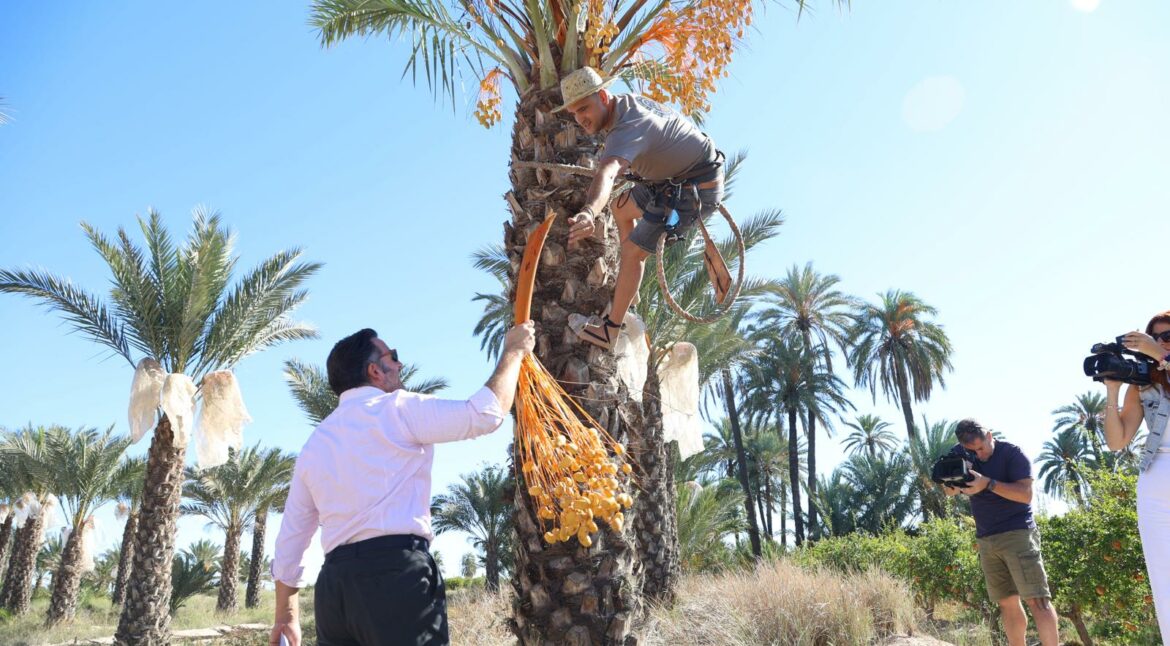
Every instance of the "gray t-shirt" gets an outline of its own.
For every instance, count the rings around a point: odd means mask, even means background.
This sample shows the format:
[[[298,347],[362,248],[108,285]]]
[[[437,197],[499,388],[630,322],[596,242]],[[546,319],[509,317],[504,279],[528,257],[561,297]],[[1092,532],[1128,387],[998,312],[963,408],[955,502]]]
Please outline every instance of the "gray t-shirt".
[[[601,157],[616,157],[629,161],[632,173],[649,180],[662,180],[675,177],[699,163],[715,159],[716,151],[713,142],[688,119],[671,109],[640,95],[624,94],[614,96],[616,114],[612,128],[607,131]]]

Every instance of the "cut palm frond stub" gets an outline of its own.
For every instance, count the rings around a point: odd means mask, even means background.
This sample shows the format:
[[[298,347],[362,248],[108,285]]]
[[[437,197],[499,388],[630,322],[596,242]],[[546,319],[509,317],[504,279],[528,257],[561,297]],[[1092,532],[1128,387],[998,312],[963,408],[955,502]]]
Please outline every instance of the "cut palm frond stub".
[[[534,355],[529,352],[522,361],[516,399],[516,443],[523,480],[534,503],[547,543],[566,542],[575,536],[583,547],[590,547],[602,521],[620,533],[624,524],[623,508],[628,509],[633,500],[625,490],[631,466],[623,461],[624,447],[613,439],[566,392]],[[529,321],[535,276],[545,237],[555,218],[551,214],[529,237],[518,276],[514,315],[517,324]]]

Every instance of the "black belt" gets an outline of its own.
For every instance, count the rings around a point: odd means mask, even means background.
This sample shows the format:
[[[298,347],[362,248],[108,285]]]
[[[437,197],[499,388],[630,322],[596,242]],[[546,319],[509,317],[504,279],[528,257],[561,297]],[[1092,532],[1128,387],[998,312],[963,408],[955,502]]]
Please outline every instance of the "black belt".
[[[327,554],[325,558],[326,563],[352,559],[367,555],[398,549],[428,551],[429,544],[427,540],[414,535],[384,535],[336,547]]]

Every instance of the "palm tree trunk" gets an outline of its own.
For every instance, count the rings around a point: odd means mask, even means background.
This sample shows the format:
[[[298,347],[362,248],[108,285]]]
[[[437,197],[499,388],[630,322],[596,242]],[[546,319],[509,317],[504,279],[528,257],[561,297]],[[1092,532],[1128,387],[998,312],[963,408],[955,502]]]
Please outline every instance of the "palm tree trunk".
[[[911,408],[911,398],[904,366],[897,362],[895,375],[900,403],[907,428],[908,437],[911,443],[917,439],[917,433],[913,421],[913,416]]]
[[[765,521],[766,534],[771,538],[773,525],[773,506],[774,504],[770,477],[764,478],[764,498],[766,502],[765,509],[766,512]]]
[[[535,354],[549,371],[561,379],[568,392],[582,393],[581,383],[588,383],[582,405],[616,440],[627,443],[637,480],[633,488],[638,497],[622,532],[614,532],[603,525],[591,548],[582,548],[574,541],[547,546],[524,482],[514,488],[516,543],[513,610],[510,626],[521,644],[567,643],[572,644],[622,643],[631,635],[643,611],[641,602],[643,586],[634,563],[649,542],[634,543],[634,533],[649,529],[674,533],[674,538],[648,537],[666,545],[677,544],[673,508],[665,477],[670,475],[659,428],[651,428],[638,403],[631,401],[615,375],[614,357],[577,340],[567,328],[568,312],[600,313],[611,298],[617,255],[611,250],[617,240],[612,223],[601,217],[599,223],[607,233],[604,246],[587,241],[569,255],[565,249],[568,218],[583,201],[588,179],[515,166],[511,171],[512,189],[508,196],[514,219],[505,225],[505,245],[514,267],[518,267],[530,232],[551,212],[559,216],[547,240],[533,299],[532,317],[540,323]],[[516,113],[511,154],[513,160],[580,163],[580,151],[591,148],[575,124],[546,112],[559,98],[558,91],[533,91],[522,96]],[[656,400],[658,389],[647,384],[648,400]],[[661,565],[642,562],[642,572]],[[662,529],[651,524],[660,520],[671,521]]]
[[[240,545],[243,528],[239,526],[228,527],[225,533],[225,545],[219,579],[219,588],[216,608],[218,612],[235,612],[238,607],[238,578]]]
[[[644,388],[648,396],[641,407],[642,414],[638,415],[635,402],[629,401],[632,416],[624,418],[628,425],[630,455],[638,458],[639,469],[635,471],[634,480],[639,491],[632,509],[638,559],[643,567],[642,596],[652,601],[669,604],[673,602],[676,587],[681,575],[677,526],[677,492],[674,480],[674,467],[678,458],[677,443],[666,444],[663,437],[660,388],[656,370],[650,369]]]
[[[245,608],[251,608],[259,607],[259,586],[262,563],[264,556],[264,545],[268,508],[266,507],[257,510],[252,533],[252,545],[246,589]]]
[[[76,613],[82,573],[80,561],[83,535],[83,530],[76,527],[70,531],[62,551],[60,564],[53,576],[53,588],[45,626],[51,627],[63,622],[71,621]]]
[[[132,509],[127,517],[123,535],[114,588],[111,598],[112,605],[121,606],[124,601],[126,588],[130,576],[134,545],[134,537],[138,522],[138,509]]]
[[[30,516],[20,530],[17,531],[8,573],[6,574],[3,592],[4,607],[13,615],[22,615],[28,611],[34,589],[33,583],[37,556],[43,537],[43,528],[44,512],[34,516]]]
[[[786,549],[788,544],[787,541],[787,494],[782,482],[779,492],[780,502],[780,526],[781,546]]]
[[[809,539],[814,540],[819,537],[819,531],[816,519],[817,515],[816,500],[816,488],[817,484],[816,475],[816,417],[810,409],[807,414],[807,433],[808,441],[807,446],[808,480],[808,518],[807,523]]]
[[[6,515],[4,521],[0,527],[0,576],[7,571],[8,557],[8,549],[12,542],[14,517],[16,515],[10,510]]]
[[[762,556],[759,528],[752,502],[751,489],[748,478],[746,453],[743,446],[742,435],[730,371],[726,368],[721,371],[725,403],[727,410],[736,452],[737,474],[745,499],[745,508],[747,513],[749,537],[753,556],[758,559]]]
[[[133,547],[133,563],[115,641],[119,645],[162,645],[170,642],[170,609],[172,564],[175,547],[176,522],[179,513],[186,446],[175,446],[172,427],[166,416],[162,414],[154,432],[148,457],[146,478]]]
[[[798,412],[794,406],[788,409],[789,447],[789,456],[790,486],[792,494],[794,529],[796,546],[802,545],[804,538],[804,526],[801,514],[799,462],[797,427]]]
[[[494,592],[499,589],[499,548],[494,544],[489,544],[485,549],[485,570],[486,586],[487,590]]]

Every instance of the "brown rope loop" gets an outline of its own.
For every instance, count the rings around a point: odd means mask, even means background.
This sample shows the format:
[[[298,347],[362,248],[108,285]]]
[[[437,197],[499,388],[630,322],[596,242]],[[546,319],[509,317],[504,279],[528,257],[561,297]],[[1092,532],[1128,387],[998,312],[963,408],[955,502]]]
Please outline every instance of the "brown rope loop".
[[[657,262],[656,272],[661,291],[667,303],[675,313],[692,322],[703,324],[710,324],[720,319],[728,313],[740,294],[744,282],[745,268],[745,246],[742,235],[734,220],[725,206],[720,202],[717,207],[727,221],[736,241],[739,258],[736,282],[723,303],[718,306],[714,312],[707,316],[699,316],[692,314],[681,307],[672,296],[666,281],[664,265],[665,232],[659,237],[656,250]],[[701,218],[699,222],[700,227],[704,227]]]

